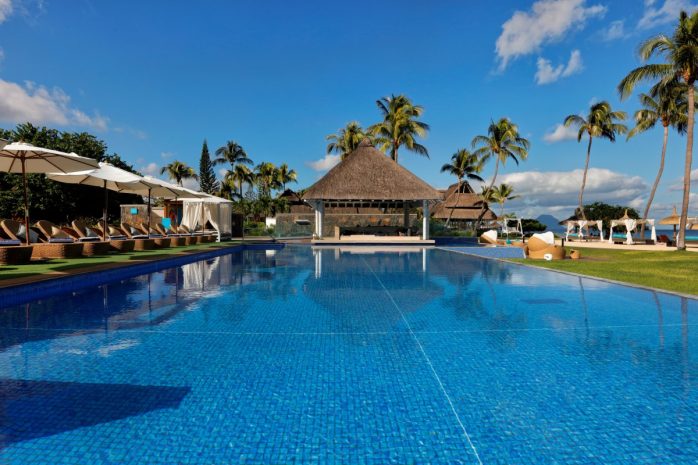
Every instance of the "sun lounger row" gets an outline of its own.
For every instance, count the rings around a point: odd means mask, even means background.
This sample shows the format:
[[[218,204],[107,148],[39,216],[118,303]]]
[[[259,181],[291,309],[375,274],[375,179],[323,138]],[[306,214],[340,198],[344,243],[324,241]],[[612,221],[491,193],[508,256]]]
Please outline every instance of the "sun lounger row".
[[[24,224],[13,220],[0,220],[0,264],[16,264],[27,263],[33,258],[70,258],[84,256],[104,255],[111,251],[124,252],[150,250],[157,248],[174,247],[215,241],[215,234],[205,231],[191,231],[184,226],[166,229],[162,224],[154,224],[149,231],[146,225],[121,223],[119,227],[107,226],[106,242],[102,226],[89,226],[79,221],[73,221],[69,227],[62,227],[45,220],[38,221],[27,231]],[[25,245],[28,233],[30,245]]]

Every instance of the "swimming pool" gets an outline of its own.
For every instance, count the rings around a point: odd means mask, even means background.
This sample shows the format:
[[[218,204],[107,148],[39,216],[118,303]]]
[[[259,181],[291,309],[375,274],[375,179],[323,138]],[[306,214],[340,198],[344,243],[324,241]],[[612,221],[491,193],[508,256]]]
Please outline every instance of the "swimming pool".
[[[288,246],[281,250],[245,250],[10,307],[0,311],[1,463],[14,464],[433,464],[531,464],[535,463],[694,464],[698,461],[698,376],[696,322],[698,306],[694,300],[439,250],[312,249],[308,246]]]

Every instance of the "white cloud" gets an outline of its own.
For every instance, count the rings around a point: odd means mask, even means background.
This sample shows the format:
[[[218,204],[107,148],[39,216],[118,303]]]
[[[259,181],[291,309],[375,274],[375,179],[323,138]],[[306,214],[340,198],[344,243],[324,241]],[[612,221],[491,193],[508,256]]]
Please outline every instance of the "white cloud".
[[[567,127],[562,124],[557,124],[555,128],[550,132],[546,133],[543,137],[544,141],[549,143],[553,143],[568,140],[576,140],[578,135],[578,130],[571,127]]]
[[[197,191],[200,189],[199,183],[196,179],[190,178],[186,179],[184,179],[182,183],[183,187]]]
[[[540,56],[537,61],[537,71],[535,75],[536,83],[542,85],[552,83],[563,77],[567,77],[580,72],[583,68],[580,50],[573,50],[568,61],[567,65],[561,64],[555,67],[553,67],[550,61]]]
[[[6,21],[8,17],[12,14],[13,10],[12,0],[0,0],[0,23],[2,23]]]
[[[219,177],[221,178],[225,178],[226,173],[227,175],[228,169],[226,168],[219,168],[217,172]]]
[[[37,124],[47,124],[88,126],[100,130],[106,130],[108,125],[108,119],[98,114],[91,116],[80,110],[70,106],[70,98],[63,90],[57,87],[51,90],[43,86],[38,86],[31,82],[26,82],[24,86],[0,79],[0,117],[0,121],[15,123],[28,121]]]
[[[139,171],[145,175],[158,176],[160,173],[160,167],[157,163],[152,162],[148,164],[139,168]]]
[[[586,7],[586,0],[538,0],[533,5],[531,11],[517,11],[502,26],[502,31],[496,42],[496,53],[500,64],[499,66],[500,72],[506,68],[510,60],[539,51],[542,45],[555,42],[561,40],[571,29],[582,29],[588,19],[604,15],[607,7],[600,5]]]
[[[163,151],[165,152],[161,152],[160,156],[162,159],[166,159],[171,158],[174,154],[171,152]]]
[[[329,154],[318,160],[312,162],[308,162],[307,165],[311,168],[316,171],[327,171],[332,168],[336,165],[341,161],[341,156]]]
[[[4,50],[1,46],[0,48],[0,63],[4,60],[5,56]]]
[[[675,21],[678,19],[679,14],[682,10],[690,12],[698,8],[698,5],[689,0],[664,0],[660,7],[656,0],[646,0],[644,13],[638,24],[638,28],[643,29],[651,28],[663,24]]]
[[[579,192],[583,173],[582,168],[572,171],[560,172],[550,171],[546,172],[536,171],[519,172],[504,175],[498,178],[497,183],[504,182],[513,186],[516,194],[522,197],[507,203],[507,211],[516,211],[520,216],[533,217],[545,213],[563,216],[572,214],[577,206]],[[631,176],[606,169],[590,168],[588,174],[584,197],[584,204],[600,201],[608,203],[637,207],[642,205],[644,201],[644,196],[648,191],[648,185],[640,176]]]
[[[617,20],[611,22],[609,26],[602,34],[602,39],[606,41],[610,41],[626,37],[627,33],[625,30],[625,20]]]

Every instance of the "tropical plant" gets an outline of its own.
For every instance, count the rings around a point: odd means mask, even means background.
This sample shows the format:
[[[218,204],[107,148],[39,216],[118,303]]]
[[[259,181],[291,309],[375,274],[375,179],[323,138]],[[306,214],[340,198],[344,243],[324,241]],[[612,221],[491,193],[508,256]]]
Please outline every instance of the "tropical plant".
[[[226,176],[222,181],[219,188],[218,195],[229,200],[241,199],[241,195],[236,191],[236,186],[234,181],[230,177]]]
[[[292,182],[297,182],[297,174],[295,170],[289,168],[287,164],[283,163],[278,167],[276,172],[277,182],[281,184],[282,190],[286,191],[286,184]]]
[[[665,63],[648,63],[634,69],[619,83],[618,88],[621,98],[626,98],[638,83],[645,81],[661,81],[665,83],[675,80],[679,80],[686,84],[687,105],[686,148],[685,154],[682,205],[677,243],[677,249],[685,249],[685,234],[689,204],[694,133],[695,93],[694,83],[698,77],[698,10],[690,15],[681,10],[678,23],[671,37],[661,34],[650,38],[641,44],[639,51],[640,58],[646,62],[655,55],[664,57]]]
[[[216,178],[213,168],[213,164],[211,160],[206,140],[204,140],[200,157],[199,174],[199,183],[201,191],[210,194],[216,193],[219,189],[219,184]]]
[[[498,122],[491,121],[486,135],[479,135],[473,138],[472,145],[475,150],[473,153],[485,163],[494,157],[495,163],[495,167],[493,175],[489,185],[483,191],[483,203],[476,224],[477,230],[486,211],[486,202],[491,201],[491,192],[497,177],[500,165],[505,165],[506,161],[511,159],[518,165],[520,160],[523,161],[527,159],[530,146],[530,142],[519,134],[518,127],[507,118],[501,118]]]
[[[185,179],[198,179],[198,176],[194,170],[194,169],[186,165],[185,163],[176,160],[161,168],[161,174],[167,173],[169,179],[174,180],[178,186],[182,186]]]
[[[585,165],[578,200],[579,218],[586,220],[583,205],[583,195],[586,184],[588,172],[592,142],[594,138],[604,138],[615,143],[616,135],[627,133],[627,126],[618,122],[626,119],[626,113],[621,111],[613,111],[610,104],[606,101],[602,101],[593,104],[586,118],[577,114],[568,115],[563,122],[566,127],[576,127],[578,130],[577,140],[579,143],[586,134],[588,137],[588,142]]]
[[[229,163],[232,169],[237,164],[253,165],[253,161],[248,156],[245,150],[236,142],[231,140],[226,143],[227,144],[218,148],[215,153],[217,157],[214,161],[214,165]]]
[[[241,199],[243,196],[243,185],[246,184],[253,185],[255,182],[255,175],[253,171],[245,165],[241,164],[236,164],[232,170],[228,170],[225,176],[225,179],[234,184],[238,185],[238,194]]]
[[[460,149],[453,154],[449,163],[444,164],[441,168],[441,172],[448,172],[457,178],[456,200],[453,206],[446,222],[447,227],[450,223],[451,219],[460,197],[463,179],[484,181],[479,175],[483,168],[483,161],[479,157],[465,149]]]
[[[403,146],[411,151],[428,158],[428,150],[415,139],[419,137],[425,137],[429,129],[429,125],[417,120],[424,112],[423,107],[413,104],[406,95],[392,95],[388,97],[384,97],[376,101],[384,120],[368,128],[368,132],[375,137],[375,142],[380,145],[382,151],[389,152],[392,159],[398,163],[398,149]]]
[[[260,192],[260,197],[270,197],[271,193],[271,190],[280,187],[280,183],[278,182],[278,178],[276,168],[272,162],[262,162],[255,167],[255,173],[256,179]]]
[[[644,211],[642,219],[647,220],[654,197],[664,170],[666,151],[670,126],[675,128],[679,134],[685,134],[687,123],[687,107],[685,86],[673,80],[669,85],[664,85],[660,82],[651,89],[650,94],[640,93],[639,98],[643,108],[635,112],[634,117],[636,125],[628,134],[628,139],[640,133],[650,130],[660,122],[663,128],[663,140],[659,168]],[[645,221],[641,225],[641,234],[644,238],[645,228]]]
[[[513,188],[510,184],[501,183],[500,185],[493,188],[492,191],[492,198],[495,202],[499,204],[501,208],[501,214],[500,216],[504,217],[504,206],[506,201],[515,199],[520,197],[517,195],[513,195]]]
[[[334,153],[340,155],[342,161],[346,156],[346,155],[355,150],[362,141],[367,138],[371,140],[372,136],[365,131],[358,122],[352,121],[343,128],[341,128],[334,134],[327,135],[325,140],[329,141],[327,148],[327,154]]]

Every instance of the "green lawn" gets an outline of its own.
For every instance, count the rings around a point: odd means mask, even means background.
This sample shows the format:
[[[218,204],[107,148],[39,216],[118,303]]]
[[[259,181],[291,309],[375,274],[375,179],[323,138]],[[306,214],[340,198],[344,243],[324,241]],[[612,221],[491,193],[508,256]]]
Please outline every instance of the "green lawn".
[[[698,295],[698,253],[671,251],[664,252],[644,251],[634,251],[579,248],[583,258],[579,260],[546,261],[517,259],[513,261],[550,269],[571,272],[677,292]]]
[[[10,279],[21,278],[43,274],[58,274],[74,270],[107,264],[159,258],[184,253],[188,251],[197,251],[219,247],[227,247],[237,242],[226,242],[224,243],[214,243],[200,244],[182,247],[176,247],[139,252],[117,253],[101,256],[65,259],[54,259],[23,265],[0,266],[0,281]]]

